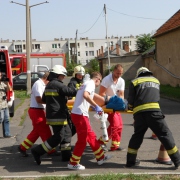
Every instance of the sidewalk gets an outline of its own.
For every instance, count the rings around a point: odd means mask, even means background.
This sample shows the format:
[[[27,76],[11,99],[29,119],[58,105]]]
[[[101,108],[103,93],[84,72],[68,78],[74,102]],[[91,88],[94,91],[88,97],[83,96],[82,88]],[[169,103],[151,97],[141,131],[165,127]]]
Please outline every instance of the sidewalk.
[[[29,175],[33,177],[45,176],[58,176],[74,174],[86,175],[89,174],[100,174],[119,173],[123,173],[166,174],[180,174],[180,169],[174,170],[174,165],[167,165],[155,164],[154,161],[158,156],[160,146],[160,142],[156,140],[149,139],[152,133],[151,130],[148,130],[144,137],[144,141],[141,147],[138,152],[138,157],[141,161],[140,166],[135,168],[130,169],[124,168],[126,161],[126,155],[127,151],[117,152],[107,152],[107,154],[111,154],[114,156],[107,163],[101,166],[98,166],[95,159],[93,154],[89,146],[85,149],[81,162],[86,168],[84,171],[75,171],[67,169],[67,162],[61,162],[61,157],[50,157],[45,154],[42,158],[42,163],[39,167],[35,162],[29,150],[28,152],[30,156],[26,158],[22,157],[17,150],[18,145],[20,144],[31,130],[32,128],[31,121],[27,115],[23,126],[19,126],[19,122],[21,121],[21,117],[25,110],[29,105],[29,101],[27,98],[24,103],[16,110],[14,118],[11,119],[10,127],[12,135],[16,135],[16,138],[0,138],[0,172],[1,176],[29,177]],[[180,103],[173,101],[165,99],[161,99],[161,105],[162,109],[166,116],[166,121],[173,134],[177,147],[180,148],[180,141],[179,137],[180,131]],[[124,123],[124,128],[122,137],[121,146],[122,147],[127,149],[129,140],[133,132],[133,125],[132,127],[133,118],[131,114],[122,114],[123,119]],[[99,137],[101,133],[100,126],[100,122],[99,122],[93,118],[94,112],[90,112],[90,116],[91,124],[98,137]],[[73,147],[77,139],[75,135],[72,140]],[[40,139],[35,143],[37,144],[42,143]]]

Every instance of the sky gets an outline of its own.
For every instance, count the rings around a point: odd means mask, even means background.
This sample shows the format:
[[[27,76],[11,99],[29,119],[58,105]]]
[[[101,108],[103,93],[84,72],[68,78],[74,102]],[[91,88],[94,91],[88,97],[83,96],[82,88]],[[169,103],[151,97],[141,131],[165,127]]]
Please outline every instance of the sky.
[[[55,39],[53,38],[75,38],[77,33],[77,39],[87,37],[90,39],[104,39],[108,34],[108,37],[114,36],[123,37],[132,35],[134,36],[151,33],[152,34],[159,28],[172,16],[180,9],[180,0],[48,0],[49,3],[38,5],[30,8],[31,14],[31,18],[32,38],[38,41],[50,41]],[[26,40],[26,7],[18,4],[10,3],[11,0],[0,0],[0,37],[3,41],[9,39],[9,41],[16,40]],[[47,0],[29,0],[29,6],[44,2]],[[27,0],[14,0],[14,2],[20,3],[25,5]],[[105,5],[106,7],[106,16],[103,10]]]

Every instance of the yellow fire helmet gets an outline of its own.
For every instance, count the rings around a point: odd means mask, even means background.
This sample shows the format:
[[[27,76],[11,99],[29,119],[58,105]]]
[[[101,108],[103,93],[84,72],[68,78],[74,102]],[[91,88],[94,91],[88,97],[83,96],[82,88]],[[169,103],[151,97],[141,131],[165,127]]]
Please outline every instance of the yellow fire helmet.
[[[146,73],[147,72],[152,75],[153,73],[150,71],[148,71],[150,70],[145,67],[142,67],[138,69],[136,74],[136,78],[142,73]]]
[[[81,66],[79,65],[75,67],[74,70],[73,76],[75,77],[76,74],[81,74],[83,77],[85,74],[85,69]]]

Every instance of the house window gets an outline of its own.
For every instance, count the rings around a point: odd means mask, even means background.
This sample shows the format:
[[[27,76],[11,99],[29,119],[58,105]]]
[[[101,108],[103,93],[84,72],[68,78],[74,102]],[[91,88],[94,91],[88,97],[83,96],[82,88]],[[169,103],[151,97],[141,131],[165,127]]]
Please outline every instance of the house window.
[[[80,52],[78,52],[78,56],[80,56]]]
[[[52,48],[57,48],[57,44],[52,44]]]
[[[89,42],[89,47],[94,47],[94,42]]]
[[[22,45],[15,45],[15,48],[16,52],[22,52]]]
[[[59,42],[58,44],[58,48],[61,48],[61,44]]]
[[[88,43],[85,43],[85,47],[88,47]]]
[[[80,48],[80,43],[77,43],[78,48]]]
[[[35,49],[40,49],[40,44],[35,44]]]
[[[88,56],[88,51],[85,52],[86,56]]]
[[[89,56],[94,56],[94,51],[89,51]]]
[[[23,45],[23,50],[27,49],[26,48],[26,45],[24,43]]]

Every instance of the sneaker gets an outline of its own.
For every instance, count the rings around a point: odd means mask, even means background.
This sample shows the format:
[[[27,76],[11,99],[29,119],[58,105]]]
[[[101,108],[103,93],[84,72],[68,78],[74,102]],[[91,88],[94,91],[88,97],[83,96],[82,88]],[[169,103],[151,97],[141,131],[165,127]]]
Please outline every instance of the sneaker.
[[[104,152],[108,152],[108,149],[106,145],[104,144],[102,144],[101,147],[102,148]]]
[[[125,167],[130,167],[139,166],[140,162],[141,161],[137,159],[135,160],[137,161],[133,162],[126,163]]]
[[[8,135],[4,136],[4,138],[14,138],[16,137],[11,135]]]
[[[101,165],[105,162],[111,158],[112,158],[112,155],[105,155],[104,158],[98,161],[97,160],[98,165]]]
[[[23,151],[20,146],[18,146],[18,150],[22,155],[24,157],[28,157],[29,156],[26,151]]]
[[[86,167],[80,164],[72,165],[73,164],[68,164],[67,168],[68,166],[68,169],[77,170],[84,170],[85,168]]]

